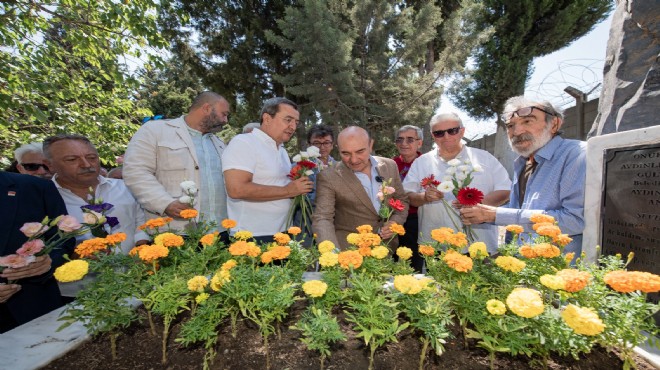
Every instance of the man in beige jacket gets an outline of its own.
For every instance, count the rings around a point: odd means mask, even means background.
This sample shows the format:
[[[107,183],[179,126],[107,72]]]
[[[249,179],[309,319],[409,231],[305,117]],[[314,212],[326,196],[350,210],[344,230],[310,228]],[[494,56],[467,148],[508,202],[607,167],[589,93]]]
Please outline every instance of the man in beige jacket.
[[[342,163],[321,172],[318,177],[316,207],[313,217],[313,228],[319,242],[329,240],[344,251],[349,245],[345,237],[350,233],[357,232],[356,227],[367,224],[372,226],[375,232],[378,229],[383,240],[388,240],[393,234],[389,227],[393,221],[402,225],[406,219],[408,211],[408,200],[401,183],[396,163],[390,159],[371,155],[373,141],[367,131],[360,127],[352,126],[345,129],[338,135],[337,142]],[[382,184],[389,181],[395,191],[391,198],[400,200],[404,207],[402,211],[394,211],[388,223],[384,224],[378,212],[381,205],[378,194]],[[396,239],[391,242],[389,247],[396,246]]]

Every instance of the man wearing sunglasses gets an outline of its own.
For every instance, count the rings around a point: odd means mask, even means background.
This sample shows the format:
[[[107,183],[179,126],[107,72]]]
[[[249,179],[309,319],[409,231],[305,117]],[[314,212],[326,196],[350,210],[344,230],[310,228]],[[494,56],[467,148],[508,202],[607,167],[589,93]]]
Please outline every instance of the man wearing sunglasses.
[[[510,181],[507,172],[497,159],[484,150],[468,147],[462,141],[465,129],[459,116],[454,113],[444,113],[433,116],[429,123],[430,130],[437,147],[419,157],[413,164],[403,184],[412,205],[418,207],[419,226],[420,232],[418,240],[419,244],[432,244],[431,230],[443,227],[449,227],[454,229],[459,220],[443,205],[442,198],[451,203],[457,199],[451,192],[443,193],[433,186],[424,189],[421,184],[422,180],[432,175],[439,181],[452,181],[447,178],[446,171],[450,166],[449,161],[456,159],[460,160],[463,165],[467,159],[472,166],[483,169],[472,173],[473,180],[468,187],[479,189],[484,195],[483,204],[494,205],[500,205],[507,201],[509,196]],[[476,225],[472,228],[477,240],[486,243],[489,253],[497,253],[498,229],[495,225]]]
[[[42,143],[34,142],[33,143],[25,144],[21,146],[14,151],[14,156],[17,162],[17,169],[20,173],[40,177],[46,179],[52,179],[52,174],[47,166],[44,162],[45,158],[42,149]]]
[[[503,115],[511,147],[519,156],[514,163],[514,175],[509,204],[503,207],[493,207],[482,205],[460,210],[465,224],[493,223],[497,225],[517,224],[523,226],[526,232],[532,232],[530,218],[533,214],[544,213],[554,217],[562,231],[574,240],[563,248],[565,253],[572,252],[580,253],[584,226],[584,189],[586,173],[586,142],[564,139],[560,135],[560,128],[563,123],[563,115],[551,103],[533,101],[521,96],[511,98],[506,102]]]

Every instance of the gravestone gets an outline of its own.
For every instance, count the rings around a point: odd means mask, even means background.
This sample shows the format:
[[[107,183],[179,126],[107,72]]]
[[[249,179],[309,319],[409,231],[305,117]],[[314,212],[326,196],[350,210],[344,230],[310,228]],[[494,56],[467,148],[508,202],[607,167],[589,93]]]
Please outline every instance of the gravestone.
[[[604,135],[589,139],[587,151],[587,173],[585,195],[585,227],[583,243],[583,250],[588,261],[595,262],[601,253],[608,255],[621,254],[624,259],[630,252],[634,252],[635,256],[628,269],[660,274],[660,125],[645,128]],[[660,294],[649,294],[649,300],[658,303]],[[601,246],[600,251],[595,246]]]

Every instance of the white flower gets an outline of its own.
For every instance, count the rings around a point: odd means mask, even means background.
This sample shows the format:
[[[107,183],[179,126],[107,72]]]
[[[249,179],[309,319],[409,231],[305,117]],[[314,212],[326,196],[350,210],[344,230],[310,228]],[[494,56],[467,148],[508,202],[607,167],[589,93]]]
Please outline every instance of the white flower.
[[[458,166],[462,163],[461,162],[459,159],[455,158],[447,162],[448,165],[453,167]]]
[[[471,170],[471,166],[467,165],[462,165],[458,166],[458,171],[465,172],[469,172]]]
[[[314,146],[310,146],[307,148],[307,152],[310,158],[316,158],[320,157],[320,149]]]
[[[483,169],[481,165],[477,164],[476,163],[473,167],[473,171],[476,172],[483,172]]]
[[[293,162],[299,162],[303,159],[302,158],[301,154],[298,154],[296,155],[292,158]]]
[[[455,188],[452,182],[450,181],[445,181],[447,182],[443,182],[436,188],[440,191],[444,193],[447,193],[453,191]]]
[[[384,195],[382,191],[379,191],[377,194],[377,198],[381,201],[383,201],[384,197]]]
[[[452,176],[448,175],[445,175],[441,180],[441,182],[451,182],[452,180]]]
[[[91,225],[95,225],[104,223],[106,220],[105,216],[104,216],[100,213],[90,210],[85,210],[83,213],[83,223]]]
[[[452,175],[456,173],[457,168],[452,166],[453,167],[448,167],[445,172],[446,175]]]
[[[301,150],[300,155],[303,159],[305,159],[309,158],[308,152],[306,151],[302,151]]]
[[[456,173],[456,179],[460,181],[462,181],[466,179],[468,174],[464,172],[460,172]]]
[[[308,176],[310,176],[314,173],[313,170],[307,170],[306,172],[305,170],[305,175]]]
[[[198,193],[198,189],[195,187],[191,187],[190,189],[189,187],[187,194],[192,196],[193,195],[197,194]]]
[[[185,193],[189,193],[191,192],[190,189],[195,189],[196,191],[196,186],[195,182],[190,180],[187,180],[180,183],[181,190],[182,189]]]
[[[187,195],[184,195],[179,198],[179,202],[187,204],[190,204],[192,199],[191,198],[191,197]]]
[[[468,158],[467,157],[464,161],[464,164],[468,164],[467,165],[471,164],[471,160]]]

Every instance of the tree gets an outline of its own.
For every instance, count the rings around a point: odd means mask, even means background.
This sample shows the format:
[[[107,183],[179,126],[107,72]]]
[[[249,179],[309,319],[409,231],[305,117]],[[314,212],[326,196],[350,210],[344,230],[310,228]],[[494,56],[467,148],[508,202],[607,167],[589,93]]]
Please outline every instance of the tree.
[[[268,39],[291,54],[291,67],[287,74],[276,74],[275,79],[283,84],[288,92],[303,102],[303,116],[313,121],[322,121],[338,128],[350,125],[359,125],[379,134],[378,149],[381,153],[392,147],[390,135],[396,128],[406,124],[426,123],[437,106],[442,87],[439,80],[462,67],[470,51],[484,36],[469,16],[479,7],[476,3],[464,2],[462,7],[443,17],[439,7],[431,1],[417,1],[407,6],[384,0],[373,0],[350,3],[339,0],[325,1],[304,0],[296,7],[287,7],[285,17],[278,22],[281,36],[272,31],[267,33]],[[442,23],[443,48],[437,51],[431,48],[439,37],[437,31]]]
[[[0,149],[5,160],[15,145],[42,139],[46,136],[61,132],[79,133],[88,136],[98,147],[104,162],[109,162],[114,155],[123,152],[123,147],[137,127],[137,118],[149,114],[146,110],[138,111],[132,95],[139,82],[130,71],[129,58],[140,58],[148,46],[159,48],[166,45],[158,30],[156,19],[159,3],[151,0],[112,1],[104,0],[95,3],[79,0],[58,1],[50,3],[21,0],[0,3],[0,87]]]

